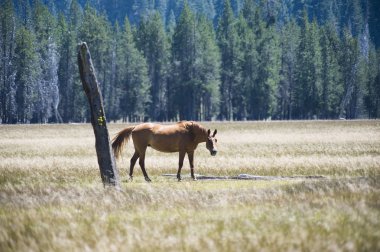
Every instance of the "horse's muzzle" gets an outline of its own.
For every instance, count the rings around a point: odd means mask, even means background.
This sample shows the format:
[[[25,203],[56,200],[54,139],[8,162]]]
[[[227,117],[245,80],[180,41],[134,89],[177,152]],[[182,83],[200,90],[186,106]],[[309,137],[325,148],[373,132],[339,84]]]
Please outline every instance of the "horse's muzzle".
[[[218,153],[217,152],[216,150],[213,150],[209,152],[212,154],[210,155],[214,156]]]

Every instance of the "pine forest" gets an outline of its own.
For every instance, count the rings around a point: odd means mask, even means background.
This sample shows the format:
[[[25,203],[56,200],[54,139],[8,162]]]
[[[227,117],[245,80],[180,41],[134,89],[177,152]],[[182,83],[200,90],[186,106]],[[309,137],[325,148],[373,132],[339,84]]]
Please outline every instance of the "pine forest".
[[[375,0],[182,0],[123,0],[0,0],[0,124],[30,123],[64,123],[89,121],[89,109],[79,76],[77,61],[77,44],[82,41],[87,41],[100,85],[108,121],[139,122],[143,121],[214,120],[279,120],[380,118],[380,2]]]

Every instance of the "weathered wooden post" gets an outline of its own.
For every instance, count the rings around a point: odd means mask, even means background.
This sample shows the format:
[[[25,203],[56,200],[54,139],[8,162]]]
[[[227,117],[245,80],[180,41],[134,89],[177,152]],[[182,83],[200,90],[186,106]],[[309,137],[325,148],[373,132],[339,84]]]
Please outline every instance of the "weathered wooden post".
[[[111,148],[104,110],[102,97],[98,82],[95,74],[95,70],[93,66],[90,53],[86,43],[84,41],[78,45],[78,63],[80,76],[82,84],[90,105],[91,113],[91,121],[95,136],[95,144],[100,172],[103,184],[106,185],[111,185],[119,187],[119,178],[115,162],[115,159]]]

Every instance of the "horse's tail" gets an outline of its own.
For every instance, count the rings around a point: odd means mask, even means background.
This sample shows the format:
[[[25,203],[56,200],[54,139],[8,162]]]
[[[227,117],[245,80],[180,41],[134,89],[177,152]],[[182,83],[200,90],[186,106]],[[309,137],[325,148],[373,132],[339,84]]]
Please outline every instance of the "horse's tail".
[[[132,131],[135,127],[136,126],[132,126],[127,128],[126,128],[121,131],[113,138],[112,143],[112,147],[114,154],[116,158],[119,158],[124,146],[128,141],[131,135]]]

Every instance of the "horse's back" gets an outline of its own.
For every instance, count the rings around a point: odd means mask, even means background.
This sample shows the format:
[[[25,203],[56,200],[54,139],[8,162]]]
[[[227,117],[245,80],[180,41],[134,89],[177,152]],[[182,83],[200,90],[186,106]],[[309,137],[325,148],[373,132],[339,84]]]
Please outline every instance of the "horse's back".
[[[141,123],[143,124],[136,125],[133,130],[133,133],[140,132],[146,132],[153,131],[151,130],[159,124],[149,123]]]

